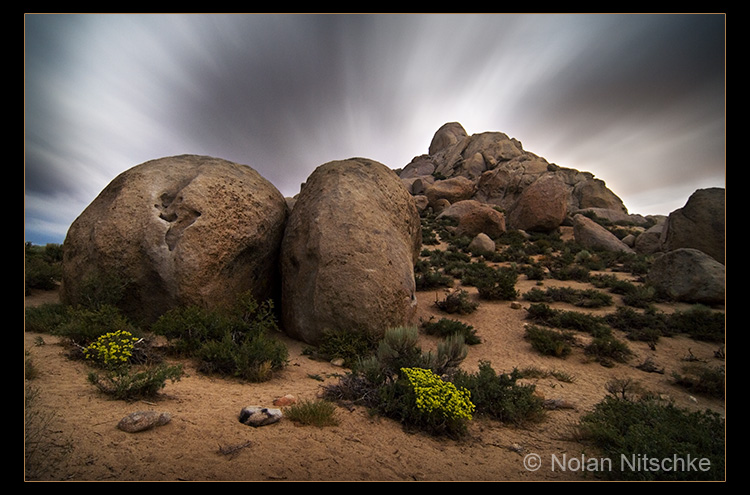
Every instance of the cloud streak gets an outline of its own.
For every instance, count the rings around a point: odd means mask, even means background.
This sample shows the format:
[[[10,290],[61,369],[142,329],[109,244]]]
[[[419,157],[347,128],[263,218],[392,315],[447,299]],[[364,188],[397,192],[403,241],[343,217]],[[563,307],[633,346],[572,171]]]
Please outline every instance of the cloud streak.
[[[26,15],[25,23],[25,238],[33,243],[61,242],[70,223],[117,174],[146,160],[184,153],[206,154],[250,165],[290,197],[316,166],[331,160],[363,155],[398,169],[426,151],[433,134],[446,121],[460,121],[469,132],[502,131],[522,141],[526,149],[560,165],[593,172],[621,197],[632,213],[665,214],[683,205],[690,193],[699,187],[724,186],[725,178],[725,18],[721,15],[102,15]]]

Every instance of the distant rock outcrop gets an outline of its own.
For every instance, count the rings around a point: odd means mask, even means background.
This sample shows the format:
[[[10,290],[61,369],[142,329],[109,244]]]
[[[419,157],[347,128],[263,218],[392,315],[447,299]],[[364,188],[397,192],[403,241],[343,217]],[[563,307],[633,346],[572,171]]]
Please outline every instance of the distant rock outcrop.
[[[499,207],[505,212],[509,229],[551,231],[559,227],[568,215],[577,210],[591,208],[610,210],[622,215],[628,215],[622,200],[590,173],[559,167],[534,154],[524,150],[521,142],[500,132],[486,132],[469,136],[460,124],[454,122],[443,125],[435,134],[429,148],[429,154],[416,157],[400,171],[400,176],[412,194],[425,194],[432,206],[441,198],[450,202],[471,199]],[[414,191],[414,184],[419,184],[424,191]]]
[[[152,321],[172,307],[185,305],[216,306],[235,300],[239,293],[250,291],[259,301],[278,296],[278,254],[288,212],[285,199],[275,187],[250,167],[211,157],[185,155],[152,160],[127,170],[113,180],[71,225],[64,243],[62,299],[71,304],[81,303],[87,295],[87,284],[96,280],[104,281],[115,275],[124,286],[121,308],[126,315],[138,321]]]
[[[308,343],[316,343],[326,330],[368,333],[381,336],[388,327],[410,324],[416,310],[416,288],[414,268],[421,246],[421,223],[415,202],[392,170],[375,161],[357,158],[324,164],[317,168],[306,182],[289,217],[281,252],[282,290],[282,327],[290,336]]]

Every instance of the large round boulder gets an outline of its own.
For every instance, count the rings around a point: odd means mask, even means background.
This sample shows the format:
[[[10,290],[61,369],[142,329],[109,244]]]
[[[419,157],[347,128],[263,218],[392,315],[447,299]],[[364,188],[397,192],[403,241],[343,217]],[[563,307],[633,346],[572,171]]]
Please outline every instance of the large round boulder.
[[[288,211],[285,199],[275,187],[251,167],[207,156],[183,155],[149,161],[131,168],[115,178],[71,225],[64,242],[63,282],[62,299],[71,304],[84,303],[92,283],[117,280],[125,290],[119,304],[125,314],[139,321],[149,322],[175,306],[189,305],[212,306],[234,301],[238,294],[250,291],[259,300],[276,297],[278,289],[278,256]]]
[[[390,327],[412,324],[416,309],[416,294],[414,268],[421,246],[421,223],[414,200],[393,171],[378,162],[362,158],[330,162],[318,167],[306,181],[288,221],[281,252],[282,290],[282,326],[287,335],[307,343],[316,344],[325,331],[360,332],[364,334],[381,335]]]
[[[551,173],[541,176],[524,190],[509,216],[508,221],[513,228],[518,230],[547,232],[558,229],[565,219],[568,211],[568,198],[570,194],[568,186]]]
[[[707,254],[699,250],[690,248],[680,248],[662,255],[655,259],[648,273],[647,281],[657,292],[674,300],[691,303],[698,303],[712,305],[725,303],[725,266]]]

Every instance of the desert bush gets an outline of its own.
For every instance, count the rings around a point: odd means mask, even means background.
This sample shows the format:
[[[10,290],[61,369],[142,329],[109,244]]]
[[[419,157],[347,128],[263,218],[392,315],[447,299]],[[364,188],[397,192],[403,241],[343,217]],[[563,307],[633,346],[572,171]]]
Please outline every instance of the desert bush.
[[[344,360],[344,366],[351,368],[357,361],[374,353],[377,348],[380,339],[374,335],[365,332],[340,330],[325,330],[322,335],[319,344],[313,349],[308,349],[304,352],[320,359],[329,360],[339,358]]]
[[[682,373],[673,372],[673,378],[677,385],[685,388],[694,393],[722,399],[725,398],[725,368],[722,366],[710,366],[700,363],[692,363],[682,367]]]
[[[442,287],[450,287],[453,283],[453,278],[446,275],[437,270],[433,269],[427,262],[420,260],[415,267],[415,284],[417,290],[427,290]]]
[[[588,333],[594,336],[603,335],[608,335],[611,331],[602,318],[596,316],[575,311],[566,311],[553,309],[547,303],[533,303],[527,310],[527,319],[531,320],[541,325]]]
[[[431,434],[458,437],[465,433],[475,407],[467,390],[456,387],[453,383],[445,381],[430,370],[421,368],[401,368],[398,380],[390,383],[380,390],[380,396],[383,400],[381,408],[386,415],[398,420],[408,428],[416,428]]]
[[[549,303],[558,302],[562,302],[579,307],[592,308],[606,307],[612,305],[612,297],[609,295],[600,291],[592,289],[576,289],[568,287],[550,287],[545,290],[538,288],[533,288],[523,295],[524,299],[531,302],[544,302]]]
[[[240,295],[233,305],[225,308],[206,309],[195,306],[175,308],[164,314],[150,328],[155,334],[165,336],[179,355],[196,358],[199,362],[199,370],[208,374],[213,373],[236,377],[251,381],[264,381],[269,379],[274,371],[281,369],[286,363],[288,351],[285,345],[270,334],[278,329],[271,300],[259,304],[248,292]]]
[[[155,397],[161,389],[165,387],[167,380],[179,381],[183,374],[183,365],[172,365],[160,364],[158,365],[135,368],[127,367],[105,370],[101,373],[94,371],[90,372],[88,376],[89,382],[94,385],[102,392],[118,400],[135,400]]]
[[[124,331],[137,336],[140,331],[124,317],[116,307],[107,304],[103,304],[95,308],[81,307],[67,307],[65,317],[51,333],[61,336],[78,345],[84,347],[97,339],[101,336],[114,331]]]
[[[627,344],[621,341],[612,335],[602,335],[594,338],[592,342],[587,345],[584,349],[585,354],[593,357],[599,362],[604,365],[611,365],[612,361],[622,363],[627,362],[632,353]]]
[[[284,367],[288,356],[287,348],[279,341],[262,332],[257,333],[237,334],[226,332],[221,339],[207,341],[195,352],[194,357],[199,361],[198,370],[206,374],[215,374],[239,378],[252,382],[264,382],[272,378],[274,372]]]
[[[522,424],[540,421],[544,417],[543,400],[535,394],[535,386],[531,384],[519,384],[518,381],[521,377],[521,373],[515,369],[510,373],[504,373],[498,374],[487,360],[479,363],[478,371],[472,374],[459,369],[450,380],[459,388],[469,390],[472,401],[476,407],[476,412],[506,423]]]
[[[672,335],[667,325],[668,319],[664,314],[651,309],[641,312],[625,307],[618,307],[615,312],[605,316],[606,322],[611,326],[626,333],[627,336],[630,340],[656,343],[660,337]]]
[[[25,293],[28,294],[32,289],[49,290],[56,288],[61,278],[62,270],[61,264],[62,258],[62,251],[60,245],[49,244],[43,247],[25,243]]]
[[[303,400],[292,405],[285,409],[284,416],[293,422],[304,425],[323,427],[328,426],[337,426],[339,422],[335,415],[335,406],[332,402],[323,400]]]
[[[518,296],[518,291],[514,288],[518,278],[516,270],[512,268],[499,268],[488,273],[486,277],[481,278],[474,281],[474,285],[477,287],[480,298],[486,300],[507,300],[505,301],[515,300]]]
[[[446,294],[446,298],[441,301],[436,301],[436,306],[443,311],[450,314],[469,314],[475,311],[478,307],[478,303],[471,301],[467,291],[463,289],[457,289]]]
[[[474,327],[460,321],[446,318],[442,318],[436,322],[431,321],[425,322],[422,326],[426,334],[441,337],[446,337],[452,335],[459,335],[463,336],[464,342],[468,345],[475,345],[481,343],[480,339],[477,335]]]
[[[593,411],[582,418],[578,426],[582,441],[592,443],[605,457],[611,460],[612,470],[602,470],[599,474],[607,479],[616,480],[660,481],[723,480],[725,475],[725,422],[719,415],[711,411],[689,412],[651,398],[636,400],[627,400],[609,395],[596,405]],[[676,469],[669,464],[665,467],[649,465],[644,469],[632,469],[623,459],[633,463],[633,460],[672,460],[676,459],[707,459],[711,468],[706,471],[699,469]]]
[[[59,303],[46,303],[41,305],[25,308],[25,317],[24,321],[25,331],[30,332],[53,334],[56,333],[58,327],[69,319],[69,309],[66,305]]]
[[[675,333],[684,333],[696,340],[711,342],[723,342],[725,339],[725,323],[726,317],[724,313],[719,311],[714,311],[707,307],[702,305],[696,305],[689,309],[682,311],[677,311],[670,316],[668,322],[668,326],[671,331]]]
[[[418,343],[418,330],[413,327],[395,327],[387,330],[375,354],[359,360],[350,373],[340,378],[338,383],[326,387],[323,394],[326,399],[358,404],[371,408],[380,414],[400,421],[408,428],[423,429],[435,434],[458,435],[462,429],[460,422],[452,422],[449,418],[439,421],[434,417],[417,408],[415,391],[408,381],[403,369],[416,369],[427,370],[436,376],[451,375],[466,356],[466,346],[461,336],[456,335],[446,338],[439,344],[436,352],[423,352]]]
[[[572,347],[576,342],[575,336],[569,332],[563,332],[555,329],[539,327],[534,325],[526,326],[525,337],[535,350],[542,354],[562,358],[567,357],[572,351]]]

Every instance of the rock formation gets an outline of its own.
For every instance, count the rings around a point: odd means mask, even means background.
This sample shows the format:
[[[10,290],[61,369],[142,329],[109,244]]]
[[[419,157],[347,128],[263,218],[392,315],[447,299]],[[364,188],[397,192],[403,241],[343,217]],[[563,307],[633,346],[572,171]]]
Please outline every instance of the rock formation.
[[[86,286],[90,281],[116,275],[125,286],[121,307],[124,313],[138,321],[152,321],[170,308],[180,305],[219,305],[235,299],[237,294],[250,290],[259,301],[277,296],[277,263],[280,245],[288,212],[285,199],[275,187],[250,167],[211,157],[184,155],[153,160],[127,170],[113,180],[71,225],[64,243],[62,300],[72,304],[80,303],[86,296]]]
[[[378,162],[360,158],[327,163],[317,168],[306,182],[289,217],[281,253],[282,291],[282,327],[290,336],[308,343],[316,343],[326,330],[370,333],[381,336],[387,328],[410,323],[416,309],[414,269],[421,245],[421,224],[415,202],[394,172]]]
[[[592,208],[613,211],[621,215],[627,215],[627,210],[621,200],[605,184],[590,173],[559,167],[534,154],[524,150],[521,142],[500,132],[486,132],[469,136],[460,124],[454,122],[443,125],[435,134],[429,148],[429,154],[416,157],[400,171],[400,176],[412,194],[425,195],[433,207],[439,199],[453,202],[470,199],[498,207],[505,212],[509,228],[521,230],[552,231],[559,227],[568,215],[577,210]]]

